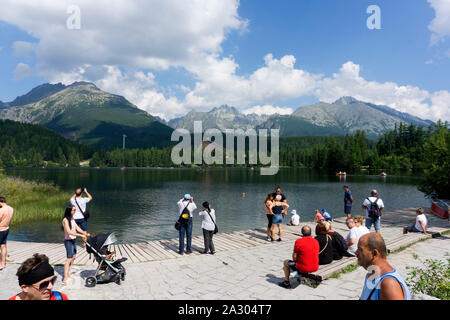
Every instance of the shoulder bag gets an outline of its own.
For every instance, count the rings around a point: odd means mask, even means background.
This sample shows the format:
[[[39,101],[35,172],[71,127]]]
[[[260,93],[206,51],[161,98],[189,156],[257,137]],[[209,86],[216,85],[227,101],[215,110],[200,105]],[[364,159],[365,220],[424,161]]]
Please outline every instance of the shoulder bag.
[[[83,212],[76,199],[76,197],[74,198],[77,205],[84,218],[86,221],[90,218],[90,214],[88,210],[87,209]]]

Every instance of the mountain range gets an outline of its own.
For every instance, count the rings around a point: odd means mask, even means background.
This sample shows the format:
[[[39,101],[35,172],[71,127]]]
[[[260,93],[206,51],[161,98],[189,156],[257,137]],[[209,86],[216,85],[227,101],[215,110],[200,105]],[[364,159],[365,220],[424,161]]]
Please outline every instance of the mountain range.
[[[237,110],[235,107],[231,107],[227,105],[222,105],[222,106],[214,108],[208,112],[203,112],[191,111],[183,117],[170,120],[167,124],[175,129],[180,128],[188,129],[189,131],[193,132],[194,121],[202,121],[202,125],[204,129],[215,128],[225,131],[227,129],[240,129],[246,130],[252,128],[254,128],[270,118],[270,115],[263,115],[251,114],[245,115]]]
[[[151,115],[137,107],[121,96],[110,94],[100,90],[93,83],[83,82],[76,82],[68,86],[60,84],[46,84],[35,88],[25,95],[18,97],[11,103],[3,103],[3,108],[0,112],[0,118],[29,123],[40,124],[59,133],[64,137],[86,145],[103,148],[122,147],[122,134],[127,135],[126,146],[132,148],[137,147],[168,146],[170,142],[170,136],[173,129],[159,122]]]
[[[198,120],[203,120],[203,129],[210,128],[217,128],[221,130],[241,128],[245,130],[250,128],[259,129],[280,129],[280,136],[341,136],[354,133],[358,130],[364,130],[369,138],[374,138],[386,131],[394,129],[396,124],[401,122],[428,127],[432,122],[408,114],[399,112],[389,107],[363,102],[350,97],[343,97],[332,103],[321,102],[308,106],[300,107],[290,115],[261,115],[251,114],[245,115],[239,112],[236,108],[225,105],[215,108],[208,112],[202,112],[190,111],[186,116],[171,120],[167,124],[175,129],[184,128],[193,131],[193,121]]]
[[[86,145],[101,148],[113,148],[122,147],[122,136],[126,135],[126,148],[164,147],[172,145],[170,137],[174,129],[183,128],[193,132],[193,121],[202,121],[203,129],[217,128],[223,131],[227,129],[280,129],[280,136],[341,136],[354,133],[358,130],[365,130],[369,138],[374,138],[386,131],[394,129],[395,125],[401,122],[428,127],[432,122],[396,110],[387,106],[383,106],[357,100],[351,97],[343,97],[332,103],[319,102],[315,104],[298,108],[290,115],[270,115],[244,114],[232,106],[224,105],[212,108],[209,112],[190,111],[185,116],[168,121],[155,117],[140,109],[121,96],[108,93],[97,88],[95,84],[87,82],[76,82],[70,85],[56,84],[43,84],[33,89],[28,93],[18,97],[12,102],[0,102],[0,119],[5,119],[42,125],[60,134],[64,137]]]

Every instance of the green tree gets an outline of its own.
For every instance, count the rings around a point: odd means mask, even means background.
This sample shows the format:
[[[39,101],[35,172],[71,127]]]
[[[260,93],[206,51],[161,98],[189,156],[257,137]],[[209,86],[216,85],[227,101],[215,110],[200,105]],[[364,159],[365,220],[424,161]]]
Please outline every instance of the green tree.
[[[420,185],[419,190],[423,191],[426,195],[439,198],[450,199],[450,132],[448,122],[443,123],[440,121],[433,125],[431,134],[424,144],[425,163],[426,167],[424,171],[425,178],[424,182]]]

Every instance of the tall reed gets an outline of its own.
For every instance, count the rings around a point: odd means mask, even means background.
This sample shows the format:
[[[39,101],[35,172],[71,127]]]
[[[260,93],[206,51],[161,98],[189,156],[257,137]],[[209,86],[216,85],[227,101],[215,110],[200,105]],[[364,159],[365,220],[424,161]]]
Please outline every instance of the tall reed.
[[[9,227],[13,228],[23,223],[36,221],[47,220],[57,221],[62,219],[65,206],[67,205],[72,194],[61,191],[59,187],[51,184],[33,182],[13,177],[7,177],[0,173],[0,195],[6,198],[6,203],[14,208],[14,214]]]

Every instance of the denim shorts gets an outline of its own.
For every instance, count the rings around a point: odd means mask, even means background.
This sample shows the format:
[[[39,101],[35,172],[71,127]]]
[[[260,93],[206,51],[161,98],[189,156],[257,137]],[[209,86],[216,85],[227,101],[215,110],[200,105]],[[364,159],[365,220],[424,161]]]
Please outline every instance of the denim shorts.
[[[76,244],[76,240],[74,239],[72,240],[65,240],[64,243],[66,250],[66,255],[68,259],[72,258],[77,252]]]
[[[369,230],[369,232],[373,223],[376,232],[380,230],[380,221],[381,219],[379,218],[375,220],[369,217],[367,217],[365,223],[366,226]]]
[[[0,245],[6,245],[7,239],[9,233],[9,229],[8,229],[4,231],[1,231],[0,234]]]
[[[411,230],[409,230],[410,226],[406,226],[408,232],[415,232],[422,233],[423,231],[418,230],[414,225]]]
[[[275,214],[272,219],[272,225],[281,224],[283,223],[283,215],[281,214]]]

